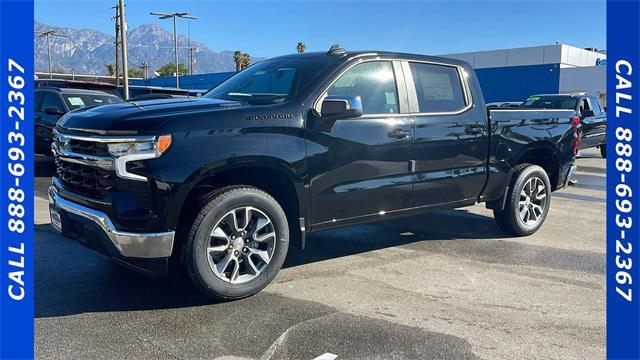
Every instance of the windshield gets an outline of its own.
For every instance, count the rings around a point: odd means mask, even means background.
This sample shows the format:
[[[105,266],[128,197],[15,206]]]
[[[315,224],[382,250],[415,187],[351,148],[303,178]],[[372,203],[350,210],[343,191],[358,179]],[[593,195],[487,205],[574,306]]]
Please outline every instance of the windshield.
[[[294,58],[288,57],[279,59],[262,61],[240,72],[211,90],[203,97],[227,100],[241,101],[253,105],[268,105],[282,103],[297,97],[299,93],[314,81],[336,61],[334,57],[326,57],[331,59],[324,60],[306,57]]]
[[[70,110],[74,110],[85,107],[102,105],[106,104],[119,103],[124,101],[116,96],[105,94],[62,94],[62,95]]]
[[[520,107],[524,108],[547,109],[575,109],[577,104],[577,98],[569,96],[530,96]]]

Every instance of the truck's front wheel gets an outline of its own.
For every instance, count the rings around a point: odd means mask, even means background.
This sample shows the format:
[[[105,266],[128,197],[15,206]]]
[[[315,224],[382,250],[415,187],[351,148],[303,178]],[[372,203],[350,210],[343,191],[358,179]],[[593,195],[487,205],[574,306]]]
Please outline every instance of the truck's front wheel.
[[[543,223],[546,218],[549,209],[551,197],[551,188],[548,176],[544,169],[536,165],[524,164],[517,167],[514,171],[514,181],[512,181],[503,210],[494,210],[494,216],[499,227],[506,232],[516,236],[526,236],[535,233]]]
[[[248,186],[233,186],[218,191],[203,200],[201,210],[195,218],[185,244],[185,261],[188,272],[195,285],[210,296],[224,300],[232,300],[252,295],[260,291],[270,283],[282,266],[288,250],[289,240],[288,226],[285,213],[276,200],[264,191]]]

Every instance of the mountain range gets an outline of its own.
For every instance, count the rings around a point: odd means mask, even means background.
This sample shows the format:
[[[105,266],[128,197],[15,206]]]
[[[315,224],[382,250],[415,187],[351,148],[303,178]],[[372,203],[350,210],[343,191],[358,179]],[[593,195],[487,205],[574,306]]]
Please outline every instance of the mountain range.
[[[76,29],[64,27],[55,27],[36,21],[34,25],[36,33],[52,30],[65,37],[50,36],[52,71],[62,70],[67,73],[105,75],[109,74],[105,64],[111,64],[115,62],[115,36],[89,29]],[[166,31],[156,24],[145,24],[127,31],[128,66],[140,68],[143,62],[148,63],[150,75],[165,64],[175,62],[173,34]],[[210,49],[205,44],[178,34],[178,44],[179,62],[188,67],[188,46],[194,47],[195,68],[193,73],[203,73],[235,71],[235,63],[233,59],[233,51],[226,51],[216,52]],[[48,72],[47,45],[45,37],[35,37],[35,71]],[[263,58],[252,58],[253,63]]]

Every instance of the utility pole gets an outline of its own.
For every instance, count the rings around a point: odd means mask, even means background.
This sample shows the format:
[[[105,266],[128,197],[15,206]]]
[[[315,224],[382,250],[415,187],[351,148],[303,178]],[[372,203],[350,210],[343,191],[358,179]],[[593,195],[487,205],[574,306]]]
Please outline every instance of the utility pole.
[[[191,47],[189,49],[189,74],[193,76],[195,64],[195,59],[193,55],[195,48]]]
[[[161,13],[152,12],[149,14],[160,17],[158,19],[165,19],[172,18],[173,20],[174,43],[175,63],[176,88],[179,88],[179,68],[177,44],[176,20],[176,16],[177,17],[194,20],[197,18],[185,12]]]
[[[118,86],[120,82],[119,75],[119,39],[118,41],[120,29],[119,22],[119,5],[117,4],[111,8],[115,8],[114,24],[115,22],[115,39],[114,43],[115,47],[115,64],[114,68],[115,81],[115,85]]]
[[[48,66],[49,78],[52,79],[52,64],[51,60],[50,43],[50,36],[65,37],[67,36],[60,34],[59,34],[52,30],[48,30],[50,31],[40,32],[36,32],[39,36],[40,37],[46,37],[47,48]]]
[[[120,19],[120,29],[121,41],[122,53],[123,75],[123,87],[124,99],[127,100],[129,99],[128,69],[127,56],[126,35],[127,31],[125,17],[124,0],[119,0]]]
[[[146,62],[142,62],[141,67],[141,68],[143,71],[143,77],[145,80],[148,79],[148,63]]]

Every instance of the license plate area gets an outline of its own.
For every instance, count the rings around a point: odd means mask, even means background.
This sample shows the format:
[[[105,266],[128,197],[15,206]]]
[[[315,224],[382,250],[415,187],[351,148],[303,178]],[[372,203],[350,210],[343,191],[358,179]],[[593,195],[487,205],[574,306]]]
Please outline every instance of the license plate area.
[[[62,222],[60,213],[55,209],[51,208],[50,209],[50,215],[51,225],[56,231],[61,233],[62,231]]]

